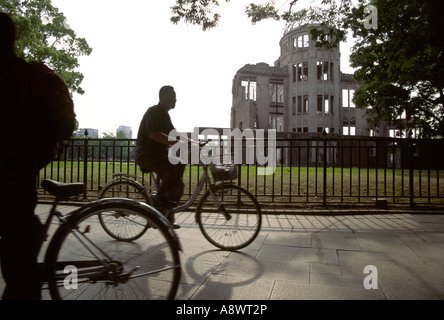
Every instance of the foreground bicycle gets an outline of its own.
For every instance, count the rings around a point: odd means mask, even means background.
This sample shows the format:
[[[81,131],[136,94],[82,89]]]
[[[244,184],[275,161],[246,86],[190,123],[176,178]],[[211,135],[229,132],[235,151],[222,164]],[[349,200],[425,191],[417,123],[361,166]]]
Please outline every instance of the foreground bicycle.
[[[204,237],[213,245],[224,250],[236,250],[246,247],[254,241],[260,231],[262,220],[261,210],[257,201],[249,191],[230,182],[237,177],[237,166],[232,164],[220,165],[203,165],[203,173],[194,191],[190,197],[183,205],[170,209],[169,215],[187,210],[192,206],[202,190],[207,186],[206,190],[198,201],[195,218]],[[145,186],[136,180],[140,177],[123,173],[117,173],[101,188],[98,198],[123,197],[145,202],[153,206],[153,196],[156,192],[159,182],[156,176],[152,186]],[[121,212],[116,212],[108,214],[102,213],[99,217],[104,230],[116,239],[123,241],[132,241],[143,235],[147,229],[147,224],[142,220]],[[150,172],[150,180],[154,174]]]
[[[41,185],[46,191],[56,197],[45,223],[45,236],[53,225],[52,220],[56,216],[60,223],[49,243],[44,259],[43,279],[48,285],[52,299],[70,299],[107,300],[126,299],[131,300],[144,299],[173,299],[176,295],[181,273],[179,252],[180,244],[169,221],[156,210],[145,204],[127,199],[102,199],[84,205],[66,216],[57,210],[58,202],[82,193],[85,186],[81,183],[67,184],[45,179]],[[142,219],[152,230],[139,238],[137,242],[121,242],[111,238],[103,231],[98,216],[117,211]]]

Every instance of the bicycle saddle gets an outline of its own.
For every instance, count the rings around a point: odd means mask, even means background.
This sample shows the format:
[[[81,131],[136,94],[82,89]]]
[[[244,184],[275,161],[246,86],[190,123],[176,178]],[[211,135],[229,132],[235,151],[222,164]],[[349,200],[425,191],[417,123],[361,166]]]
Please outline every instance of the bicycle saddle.
[[[42,181],[42,186],[44,190],[48,192],[52,195],[58,198],[76,196],[84,192],[85,188],[85,183],[63,183],[47,179]]]

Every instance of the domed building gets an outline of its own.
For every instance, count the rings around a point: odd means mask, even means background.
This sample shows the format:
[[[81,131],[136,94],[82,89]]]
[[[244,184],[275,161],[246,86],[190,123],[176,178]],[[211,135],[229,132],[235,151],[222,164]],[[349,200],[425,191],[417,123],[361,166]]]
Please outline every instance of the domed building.
[[[312,40],[307,28],[295,28],[284,34],[280,41],[281,55],[272,67],[265,63],[248,64],[238,70],[234,78],[232,91],[233,99],[231,115],[231,127],[242,129],[274,129],[278,132],[311,133],[327,133],[331,134],[368,136],[370,132],[365,117],[365,110],[356,109],[352,101],[354,92],[359,84],[355,82],[350,74],[345,74],[340,71],[340,54],[339,47],[330,48],[316,46],[315,40]]]

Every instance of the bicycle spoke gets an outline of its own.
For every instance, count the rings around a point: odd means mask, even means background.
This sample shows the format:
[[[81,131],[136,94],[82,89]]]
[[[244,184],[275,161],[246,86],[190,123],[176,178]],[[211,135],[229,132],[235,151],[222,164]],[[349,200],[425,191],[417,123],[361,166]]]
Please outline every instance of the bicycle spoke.
[[[101,226],[97,212],[92,211],[76,223],[79,230],[83,230],[88,225],[89,232],[85,235],[90,239],[80,242],[70,231],[66,236],[57,254],[58,266],[59,270],[53,278],[53,284],[62,299],[166,299],[173,297],[177,288],[180,271],[179,258],[176,251],[166,239],[164,234],[158,225],[149,232],[144,233],[139,239],[133,242],[122,242],[111,239]],[[75,288],[65,285],[66,276],[76,276]],[[70,265],[74,271],[71,275],[63,269]],[[132,211],[130,219],[140,216],[140,212]],[[102,252],[106,252],[106,257],[98,257]],[[119,211],[116,207],[105,212]],[[89,240],[94,246],[91,250]]]
[[[134,241],[145,233],[149,226],[146,219],[139,216],[135,216],[123,211],[109,211],[100,213],[100,223],[108,234],[115,239],[122,241]],[[134,181],[129,181],[125,179],[114,181],[104,187],[99,194],[99,198],[107,198],[116,197],[132,199],[136,201],[147,202],[145,198],[145,193],[148,189]]]
[[[220,248],[228,250],[236,250],[244,247],[250,244],[256,238],[261,226],[261,215],[259,206],[252,196],[245,190],[236,186],[231,185],[227,186],[222,185],[216,187],[205,194],[198,210],[197,219],[200,229],[209,242]]]

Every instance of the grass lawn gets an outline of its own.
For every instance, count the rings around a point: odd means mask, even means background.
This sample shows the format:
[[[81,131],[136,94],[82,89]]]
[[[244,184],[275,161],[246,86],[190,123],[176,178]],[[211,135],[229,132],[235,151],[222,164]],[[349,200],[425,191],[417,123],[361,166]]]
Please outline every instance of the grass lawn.
[[[237,183],[247,189],[262,202],[288,203],[299,202],[321,202],[324,194],[324,179],[326,180],[325,189],[328,201],[340,201],[363,202],[379,197],[384,197],[393,202],[404,202],[408,203],[410,194],[410,171],[398,169],[369,169],[347,168],[327,168],[325,176],[323,167],[277,167],[274,174],[266,176],[258,175],[256,166],[241,166]],[[114,172],[142,175],[133,162],[79,162],[61,161],[49,164],[40,174],[40,179],[52,179],[63,182],[87,182],[88,198],[96,198],[99,187],[111,179]],[[444,170],[413,170],[413,186],[415,202],[436,203],[444,203]],[[184,173],[185,190],[184,197],[192,192],[204,168],[196,166],[188,166]],[[144,175],[143,183],[147,183],[148,176]]]

